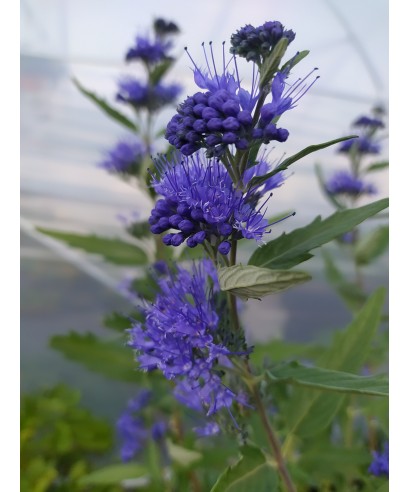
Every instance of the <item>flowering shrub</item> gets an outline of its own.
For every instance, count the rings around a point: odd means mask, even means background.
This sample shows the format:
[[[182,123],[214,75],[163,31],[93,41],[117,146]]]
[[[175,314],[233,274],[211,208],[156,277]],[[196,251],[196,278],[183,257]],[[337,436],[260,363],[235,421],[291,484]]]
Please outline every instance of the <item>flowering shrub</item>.
[[[373,422],[384,422],[387,414],[384,403],[372,407],[372,400],[387,396],[387,380],[383,374],[361,376],[360,372],[370,364],[378,372],[384,361],[373,361],[370,352],[380,324],[384,299],[383,288],[363,297],[351,323],[327,347],[296,347],[275,341],[276,357],[272,360],[270,347],[249,346],[237,303],[281,292],[311,279],[309,274],[293,268],[310,259],[315,249],[346,234],[388,206],[387,198],[357,208],[341,206],[336,213],[323,220],[320,216],[307,226],[279,236],[279,223],[295,214],[286,214],[270,222],[266,217],[267,202],[274,199],[275,189],[285,184],[289,167],[311,153],[339,143],[339,151],[353,155],[378,152],[379,145],[372,137],[381,124],[378,119],[360,118],[355,124],[361,133],[306,147],[295,155],[270,163],[264,146],[274,141],[279,147],[291,137],[291,131],[278,121],[303,98],[318,78],[312,74],[294,79],[296,68],[309,52],[296,52],[283,61],[296,34],[276,20],[257,27],[248,24],[232,35],[229,51],[223,44],[222,59],[218,61],[211,42],[201,64],[189,54],[198,91],[184,99],[165,128],[165,138],[172,146],[166,154],[150,159],[156,143],[152,126],[152,114],[176,98],[176,85],[165,85],[161,80],[172,64],[170,39],[179,30],[173,22],[156,20],[153,37],[138,37],[126,55],[126,61],[143,63],[148,80],[120,79],[116,101],[129,106],[139,117],[147,116],[142,128],[112,107],[109,114],[144,138],[140,145],[120,142],[101,165],[110,172],[135,179],[153,203],[148,222],[127,222],[127,231],[135,238],[152,238],[145,252],[142,244],[117,242],[118,252],[108,251],[109,240],[99,238],[99,253],[122,264],[142,264],[150,258],[153,263],[143,276],[122,284],[122,289],[135,305],[130,316],[116,314],[106,319],[107,326],[127,332],[126,348],[121,348],[128,365],[133,358],[131,372],[125,372],[126,379],[136,381],[140,391],[118,420],[117,430],[122,439],[122,458],[127,461],[136,459],[151,490],[288,490],[375,490],[385,478],[373,476],[368,472],[376,440],[374,424],[362,423],[360,432],[354,433],[349,403],[351,394],[359,398],[363,416],[371,416]],[[354,202],[361,195],[375,193],[375,188],[361,179],[356,158],[353,173],[339,173],[323,187],[337,204],[340,195]],[[91,252],[97,252],[95,236],[92,245],[79,235],[42,231]],[[257,247],[245,264],[237,261],[238,246],[249,241]],[[240,76],[240,63],[251,63],[253,76],[248,88]],[[114,369],[84,358],[83,364],[110,376]],[[90,348],[109,346],[93,339],[75,336]],[[107,104],[79,86],[83,92],[107,112]],[[117,482],[130,477],[128,467],[115,475]],[[60,337],[57,344],[62,352],[67,352],[66,339]],[[382,435],[382,423],[375,430]]]

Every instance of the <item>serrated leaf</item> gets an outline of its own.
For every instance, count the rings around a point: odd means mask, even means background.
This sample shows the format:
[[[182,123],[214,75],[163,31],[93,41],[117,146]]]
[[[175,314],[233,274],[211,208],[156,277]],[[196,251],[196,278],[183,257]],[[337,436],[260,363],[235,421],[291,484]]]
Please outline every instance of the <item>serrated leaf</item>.
[[[56,239],[63,241],[72,247],[80,249],[88,253],[100,255],[106,260],[112,263],[122,265],[143,265],[147,263],[147,257],[145,252],[137,246],[117,238],[106,238],[93,235],[85,235],[68,232],[64,232],[42,228],[37,228],[38,231]]]
[[[272,80],[273,76],[278,69],[280,64],[281,60],[285,53],[289,43],[288,39],[282,37],[275,46],[273,50],[268,57],[264,62],[261,67],[260,72],[260,87],[263,88],[266,84]]]
[[[78,484],[85,485],[111,485],[118,484],[125,480],[139,478],[147,475],[147,470],[143,465],[135,463],[122,463],[108,466],[92,472],[80,479]]]
[[[274,270],[252,266],[244,266],[239,264],[229,267],[223,267],[218,270],[218,277],[221,290],[229,292],[244,299],[252,298],[259,299],[265,296],[283,291],[289,288],[307,281],[311,279],[311,276],[303,272]]]
[[[137,364],[133,359],[132,352],[125,345],[123,341],[117,342],[104,341],[98,338],[94,334],[88,333],[82,333],[70,332],[69,334],[55,336],[50,339],[50,346],[64,355],[64,357],[79,363],[91,371],[99,373],[111,379],[133,382],[138,382],[142,378],[144,374],[137,370]]]
[[[367,376],[360,376],[346,372],[338,371],[317,367],[306,367],[295,361],[288,363],[284,363],[266,371],[267,377],[274,382],[283,382],[296,385],[309,387],[317,390],[378,396],[388,396],[388,381],[385,375]]]
[[[359,265],[366,265],[381,255],[387,250],[389,243],[389,226],[381,226],[360,238],[355,248],[355,256],[356,260]]]
[[[300,52],[299,52],[293,57],[291,59],[284,63],[280,69],[280,73],[287,69],[290,70],[306,57],[310,52],[309,50],[304,50]]]
[[[330,255],[326,251],[322,251],[324,261],[326,278],[331,285],[333,285],[337,292],[350,310],[354,312],[358,311],[363,306],[367,299],[367,295],[354,283],[347,281],[340,270],[337,267]]]
[[[248,445],[240,449],[242,456],[237,463],[229,467],[222,473],[213,487],[210,492],[248,492],[252,491],[265,492],[275,492],[279,490],[278,485],[277,473],[273,466],[273,464],[267,461],[266,457],[261,450],[253,446]]]
[[[325,142],[320,144],[312,145],[307,147],[301,151],[286,159],[273,170],[265,175],[252,178],[247,188],[258,187],[271,177],[280,172],[287,169],[290,165],[306,156],[307,155],[336,144],[340,142],[354,138],[358,138],[354,134],[346,137],[342,137],[334,140]]]
[[[139,132],[139,127],[126,116],[113,107],[109,104],[102,98],[96,95],[96,94],[82,86],[78,80],[74,78],[71,78],[74,84],[82,94],[86,96],[90,100],[96,104],[102,111],[110,117],[130,130],[134,132]]]
[[[361,368],[371,347],[372,340],[379,325],[386,290],[380,287],[370,298],[348,327],[342,332],[337,334],[330,348],[324,352],[317,362],[318,365],[332,370],[358,372]],[[305,388],[295,392],[288,403],[284,412],[290,434],[289,436],[295,434],[303,438],[316,435],[328,426],[341,406],[345,397],[341,395],[321,393],[313,393]]]
[[[288,234],[284,233],[276,239],[269,242],[256,250],[251,257],[248,264],[263,267],[275,269],[283,269],[290,268],[310,258],[311,256],[310,251],[326,243],[351,230],[356,226],[368,218],[384,209],[388,206],[388,199],[386,198],[359,208],[339,211],[324,220],[319,215],[315,220],[305,227],[297,229]]]
[[[363,171],[366,173],[373,172],[383,170],[389,167],[389,161],[380,161],[382,162],[377,162],[370,165]]]
[[[202,454],[197,451],[185,448],[172,442],[171,440],[167,439],[166,444],[168,453],[172,461],[173,461],[181,467],[188,468],[202,459]]]

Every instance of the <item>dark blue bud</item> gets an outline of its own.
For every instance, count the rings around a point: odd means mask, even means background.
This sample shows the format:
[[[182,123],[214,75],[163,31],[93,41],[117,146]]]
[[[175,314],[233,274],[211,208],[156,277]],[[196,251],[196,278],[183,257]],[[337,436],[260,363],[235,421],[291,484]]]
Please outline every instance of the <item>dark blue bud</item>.
[[[169,219],[169,222],[172,227],[177,228],[179,223],[183,220],[183,217],[181,215],[177,214],[174,214],[176,215],[172,215]]]
[[[200,221],[204,218],[203,213],[201,209],[195,209],[191,210],[191,218],[196,221]]]
[[[216,135],[208,135],[205,140],[207,145],[212,147],[221,143],[221,137],[220,137]]]
[[[182,203],[180,204],[179,204],[177,208],[177,212],[180,216],[185,217],[189,216],[190,208],[187,204]]]
[[[154,234],[160,234],[166,230],[168,229],[168,227],[164,228],[162,227],[158,224],[155,224],[150,227],[150,231]]]
[[[224,103],[224,99],[215,95],[213,95],[209,97],[208,101],[208,105],[216,110],[221,111],[222,107]]]
[[[189,248],[192,248],[196,247],[198,243],[197,242],[194,238],[195,237],[191,236],[187,239],[186,243]]]
[[[277,133],[276,140],[280,142],[285,142],[287,139],[289,135],[289,131],[288,130],[283,128],[279,128],[278,130],[277,128]]]
[[[171,245],[176,247],[183,243],[183,242],[185,239],[185,238],[184,234],[180,233],[176,233],[178,234],[174,234],[171,240]]]
[[[193,131],[189,131],[185,136],[185,138],[188,142],[192,143],[196,143],[200,138],[200,135],[197,133]]]
[[[151,215],[148,220],[148,223],[151,225],[153,225],[157,223],[158,219],[158,217],[156,217],[152,215]]]
[[[222,138],[222,142],[227,144],[231,144],[235,143],[238,139],[238,137],[235,133],[229,132],[228,132],[224,134]]]
[[[204,104],[200,103],[201,104],[196,104],[193,108],[193,113],[197,116],[201,117],[202,115],[203,110],[208,107]]]
[[[214,131],[218,131],[222,129],[222,119],[218,118],[211,118],[206,125],[208,130],[213,132]]]
[[[197,243],[197,244],[201,244],[205,241],[206,237],[206,233],[205,231],[201,231],[199,232],[198,232],[192,236],[193,238]]]
[[[193,125],[193,129],[197,132],[201,133],[206,131],[207,129],[207,125],[205,121],[201,119],[197,119],[194,123]]]
[[[249,145],[248,139],[242,138],[235,143],[236,148],[239,150],[244,150],[248,149]]]
[[[230,116],[234,116],[236,117],[240,111],[240,107],[239,102],[231,100],[227,100],[222,106],[222,110],[226,115]]]
[[[196,104],[200,104],[207,105],[207,102],[208,98],[205,94],[201,92],[197,92],[197,93],[193,95],[193,99],[195,103]]]
[[[226,241],[224,241],[220,243],[218,247],[218,250],[221,254],[226,255],[230,252],[231,246],[230,242]]]
[[[290,44],[295,38],[295,33],[291,30],[286,30],[285,32],[284,30],[283,37],[284,37],[289,40],[288,41]]]
[[[232,230],[232,226],[228,223],[220,223],[222,224],[218,224],[218,232],[223,236],[227,236],[231,234]]]
[[[194,224],[190,221],[186,219],[184,220],[183,220],[178,224],[178,228],[184,233],[187,234],[191,233],[194,229],[195,228]]]
[[[237,118],[240,123],[245,126],[251,126],[253,121],[253,119],[251,113],[247,110],[243,110],[238,113]]]
[[[254,128],[252,132],[252,137],[255,139],[261,139],[263,136],[263,130],[259,128]]]
[[[202,118],[206,120],[210,120],[212,118],[218,118],[220,115],[220,113],[213,108],[209,107],[206,107],[202,112]]]
[[[261,121],[269,123],[272,120],[275,115],[275,108],[273,104],[271,103],[267,103],[269,104],[265,104],[261,109],[260,116]]]
[[[239,122],[235,117],[231,116],[230,116],[224,120],[223,123],[223,127],[225,130],[232,131],[236,131],[240,129],[241,127],[240,123]]]
[[[188,143],[181,146],[180,150],[183,155],[188,156],[194,153],[200,149],[202,147],[198,144],[192,143]]]
[[[170,226],[170,222],[168,217],[161,217],[158,221],[158,225],[163,228],[164,228],[164,230],[168,229]]]
[[[264,130],[264,138],[267,139],[272,140],[276,138],[277,136],[277,128],[275,124],[269,123]]]
[[[185,127],[185,128],[189,128],[193,126],[193,125],[196,120],[194,117],[191,116],[187,116],[183,118],[182,122]]]
[[[170,233],[165,235],[164,235],[162,239],[163,243],[168,246],[172,244],[172,239],[174,235],[175,234]]]
[[[170,205],[165,199],[161,199],[157,201],[155,205],[155,211],[159,213],[161,216],[164,215],[170,215]]]

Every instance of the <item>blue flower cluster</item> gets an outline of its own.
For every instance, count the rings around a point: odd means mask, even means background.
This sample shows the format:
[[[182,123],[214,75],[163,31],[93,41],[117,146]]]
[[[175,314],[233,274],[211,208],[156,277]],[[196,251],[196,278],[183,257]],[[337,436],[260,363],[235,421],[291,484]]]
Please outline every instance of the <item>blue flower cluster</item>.
[[[143,159],[146,153],[146,147],[139,139],[135,138],[131,139],[118,141],[114,147],[106,152],[106,158],[98,164],[98,166],[110,172],[128,175],[138,175],[140,170]]]
[[[160,369],[166,378],[175,381],[175,397],[182,403],[198,411],[206,410],[206,416],[214,415],[218,410],[224,407],[229,410],[235,400],[246,403],[243,397],[238,396],[223,383],[220,370],[216,369],[215,365],[231,367],[230,357],[234,354],[223,344],[218,328],[220,319],[216,309],[217,272],[210,259],[194,265],[192,273],[177,265],[175,274],[158,280],[160,291],[153,304],[145,308],[145,324],[135,322],[129,331],[130,337],[128,345],[137,351],[136,357],[141,369],[149,371]],[[214,286],[213,291],[209,285],[211,278]]]
[[[172,48],[172,42],[168,40],[165,40],[160,37],[156,37],[152,40],[147,37],[141,36],[136,36],[135,45],[128,50],[126,56],[126,61],[140,60],[147,64],[155,64],[167,58],[169,50]]]
[[[181,92],[181,86],[178,84],[168,84],[158,83],[154,85],[143,83],[132,77],[125,77],[118,82],[118,91],[116,97],[118,101],[132,105],[136,110],[145,109],[152,112],[158,110],[165,105],[172,104]]]
[[[173,161],[169,162],[165,159],[156,162],[159,169],[159,177],[153,177],[153,186],[156,192],[165,198],[157,201],[149,219],[152,234],[160,234],[172,228],[179,232],[165,234],[162,241],[167,245],[178,246],[186,240],[187,246],[193,248],[207,240],[213,244],[217,244],[220,254],[227,254],[231,247],[229,237],[261,240],[270,224],[264,217],[266,210],[263,210],[265,203],[258,207],[257,202],[264,193],[281,185],[285,179],[282,173],[278,173],[260,187],[250,189],[246,194],[236,189],[226,168],[216,158],[206,159],[202,153],[197,153],[191,157],[175,156]],[[260,161],[258,164],[248,169],[243,176],[244,185],[248,184],[253,177],[268,173],[269,167],[266,161]]]
[[[185,155],[189,155],[204,147],[208,157],[221,157],[230,145],[234,145],[237,150],[245,150],[254,144],[262,143],[267,144],[271,141],[285,142],[289,134],[287,129],[277,127],[275,120],[286,111],[293,108],[297,102],[311,86],[306,87],[305,82],[308,76],[289,86],[285,81],[289,74],[288,70],[278,72],[273,80],[271,88],[272,102],[265,105],[257,112],[256,105],[260,96],[255,69],[251,90],[247,91],[241,85],[235,59],[235,71],[228,72],[228,64],[224,61],[221,76],[217,72],[211,44],[211,62],[205,54],[207,69],[199,69],[191,57],[194,68],[194,79],[197,86],[207,91],[196,93],[188,98],[177,108],[177,112],[168,123],[165,138]],[[211,74],[211,63],[214,69],[213,74]]]
[[[389,444],[385,443],[383,452],[373,452],[373,461],[368,469],[369,473],[370,473],[376,476],[384,476],[389,477]]]
[[[378,128],[384,128],[385,126],[382,120],[378,118],[374,118],[366,116],[361,116],[354,121],[352,126],[357,127],[367,127],[375,129]]]
[[[152,392],[148,390],[141,390],[136,397],[129,401],[126,409],[117,421],[116,428],[118,436],[121,441],[121,459],[125,462],[129,461],[142,450],[146,442],[150,437],[157,441],[163,438],[167,429],[167,424],[162,420],[157,420],[150,430],[142,414],[143,410],[150,402],[152,398]]]
[[[154,29],[156,34],[161,37],[164,36],[172,34],[176,34],[180,32],[179,28],[175,23],[171,21],[167,21],[161,18],[159,18],[154,20]]]
[[[333,195],[342,194],[349,195],[355,197],[365,194],[373,194],[377,192],[376,188],[370,183],[366,183],[362,180],[356,177],[347,171],[340,171],[335,173],[331,179],[326,183],[326,188],[328,192]]]
[[[339,153],[348,153],[353,150],[360,154],[376,154],[380,153],[381,149],[380,144],[370,137],[366,135],[362,135],[355,139],[347,140],[341,143],[338,149]]]
[[[272,51],[280,39],[286,38],[290,44],[295,39],[295,33],[291,30],[285,30],[284,26],[279,21],[269,21],[258,27],[254,27],[251,25],[246,25],[231,36],[231,45],[230,52],[239,56],[243,57],[248,61],[252,61],[256,63],[260,66]]]

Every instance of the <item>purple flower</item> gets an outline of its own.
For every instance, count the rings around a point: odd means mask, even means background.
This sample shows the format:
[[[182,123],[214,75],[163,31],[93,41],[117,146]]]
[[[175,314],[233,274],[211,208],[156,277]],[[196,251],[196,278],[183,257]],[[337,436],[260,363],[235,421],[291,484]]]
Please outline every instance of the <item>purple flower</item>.
[[[157,36],[163,36],[180,33],[180,31],[178,27],[175,23],[171,21],[167,21],[161,18],[159,18],[154,21],[154,29]]]
[[[230,408],[234,401],[243,401],[243,396],[239,397],[222,382],[221,375],[215,366],[231,366],[230,358],[233,354],[230,349],[223,344],[219,327],[220,317],[216,310],[216,293],[218,289],[216,270],[210,260],[204,260],[194,265],[192,273],[177,265],[175,275],[159,279],[160,291],[153,304],[145,308],[145,323],[135,323],[129,331],[130,337],[128,345],[138,352],[136,357],[141,369],[150,371],[158,368],[167,379],[176,381],[174,396],[182,403],[198,411],[205,410],[207,416],[211,416],[223,407]]]
[[[181,86],[177,84],[166,85],[161,83],[154,85],[145,84],[132,77],[125,77],[118,82],[118,91],[116,97],[118,101],[132,105],[137,110],[142,109],[146,109],[150,111],[155,111],[168,104],[172,104],[181,92]]]
[[[171,49],[172,45],[171,41],[165,41],[160,36],[152,40],[147,37],[141,36],[137,36],[135,40],[135,45],[129,49],[126,55],[126,61],[141,60],[147,64],[155,64],[167,58],[168,51]]]
[[[377,192],[376,188],[372,184],[366,183],[362,180],[356,177],[347,171],[340,171],[335,173],[331,179],[326,183],[326,188],[328,192],[333,195],[342,194],[353,196],[355,197],[364,194],[373,194]]]
[[[371,464],[368,469],[369,473],[379,477],[384,476],[389,477],[389,445],[387,441],[384,446],[384,450],[381,452],[373,452],[373,460]]]
[[[373,118],[366,116],[362,116],[358,118],[353,122],[352,126],[357,127],[365,127],[373,129],[380,128],[384,128],[385,126],[382,120],[381,120],[377,118]]]
[[[142,142],[136,138],[118,141],[114,147],[106,152],[106,158],[98,164],[98,166],[110,172],[131,175],[138,175],[139,173],[142,161],[146,153],[146,148]]]
[[[174,155],[173,160],[157,160],[158,176],[153,176],[153,186],[156,192],[164,197],[157,202],[148,221],[154,234],[160,234],[173,228],[179,232],[166,234],[163,238],[164,244],[176,246],[187,240],[188,247],[194,247],[206,240],[218,242],[220,254],[227,254],[230,249],[229,238],[233,236],[238,239],[243,237],[260,242],[269,224],[264,217],[266,211],[265,204],[258,206],[258,201],[264,192],[280,186],[284,180],[283,174],[279,173],[272,179],[268,180],[262,187],[254,188],[245,193],[236,190],[226,169],[216,158],[206,159],[202,153],[187,157]],[[244,184],[248,183],[252,177],[264,174],[270,169],[265,160],[245,171]]]
[[[244,58],[248,61],[252,61],[256,63],[260,66],[273,50],[280,39],[287,38],[290,44],[295,38],[295,33],[291,30],[285,30],[283,25],[277,21],[266,22],[262,25],[255,28],[251,25],[246,25],[231,36],[231,45],[230,52]]]
[[[342,142],[338,149],[338,152],[343,153],[348,153],[353,150],[360,154],[376,154],[380,153],[381,149],[380,144],[374,141],[374,139],[366,135],[362,135],[357,138],[348,140]]]

